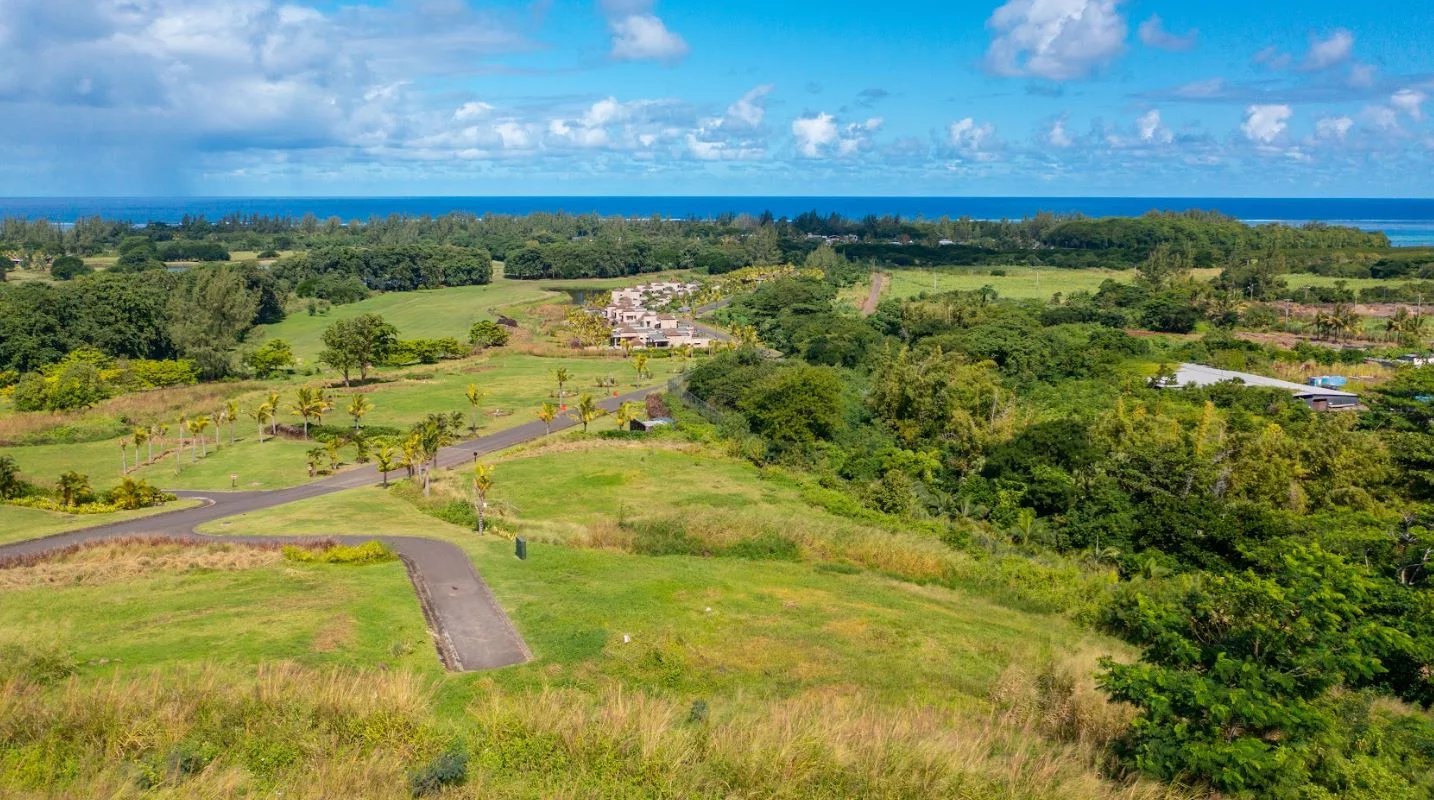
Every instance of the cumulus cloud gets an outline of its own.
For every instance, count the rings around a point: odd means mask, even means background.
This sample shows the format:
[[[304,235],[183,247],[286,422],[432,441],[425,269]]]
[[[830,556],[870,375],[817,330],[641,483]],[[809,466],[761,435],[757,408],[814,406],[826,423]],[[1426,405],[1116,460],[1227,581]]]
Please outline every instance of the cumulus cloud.
[[[748,91],[729,106],[723,115],[702,119],[697,127],[685,135],[687,153],[700,160],[751,160],[766,154],[765,142],[760,134],[766,115],[766,100],[775,87],[770,84],[761,84]]]
[[[1287,128],[1289,119],[1293,116],[1293,109],[1287,104],[1250,105],[1246,111],[1246,117],[1241,129],[1248,140],[1260,144],[1270,144],[1280,137]]]
[[[1405,114],[1417,121],[1422,121],[1423,117],[1422,106],[1427,99],[1427,93],[1416,89],[1406,88],[1394,93],[1390,99],[1391,106],[1396,110]]]
[[[980,150],[993,140],[995,135],[995,127],[990,123],[978,123],[970,116],[950,124],[948,131],[948,141],[952,146],[962,150],[975,151]]]
[[[1173,135],[1162,123],[1161,112],[1157,109],[1151,109],[1137,119],[1137,131],[1142,142],[1149,143],[1165,144],[1173,141]]]
[[[1171,33],[1164,28],[1163,21],[1159,15],[1153,15],[1139,25],[1138,34],[1142,42],[1148,46],[1164,50],[1181,52],[1193,49],[1198,41],[1198,30],[1192,29],[1183,34],[1178,35]]]
[[[1049,128],[1044,137],[1045,142],[1049,145],[1053,147],[1062,149],[1071,147],[1074,143],[1074,140],[1066,129],[1066,120],[1063,118],[1056,120]]]
[[[1354,120],[1346,115],[1320,118],[1316,124],[1316,137],[1320,139],[1344,141],[1347,137],[1354,124]]]
[[[1302,68],[1308,71],[1324,70],[1346,62],[1352,54],[1355,39],[1352,33],[1345,29],[1336,29],[1329,36],[1322,38],[1312,36],[1309,49],[1302,64]]]
[[[654,13],[652,0],[602,0],[601,6],[608,19],[608,25],[613,37],[611,55],[618,60],[653,60],[670,63],[680,60],[691,51],[684,38],[668,29],[664,21]]]
[[[829,113],[822,112],[817,114],[800,117],[793,121],[791,130],[800,154],[808,158],[816,158],[828,155],[834,151],[837,155],[846,156],[854,155],[869,144],[871,136],[883,126],[883,120],[877,116],[861,122],[842,125]]]
[[[1117,8],[1122,0],[1009,0],[992,14],[987,24],[994,34],[986,56],[987,69],[998,75],[1038,77],[1053,80],[1067,80],[1085,77],[1110,62],[1123,52],[1128,29],[1126,19]]]

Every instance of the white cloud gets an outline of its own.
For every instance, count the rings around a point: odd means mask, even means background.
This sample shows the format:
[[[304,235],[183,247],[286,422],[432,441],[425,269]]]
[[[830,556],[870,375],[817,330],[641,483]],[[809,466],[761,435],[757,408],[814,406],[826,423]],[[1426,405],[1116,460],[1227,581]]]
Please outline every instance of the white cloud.
[[[732,104],[727,110],[725,119],[728,124],[739,124],[749,128],[755,128],[760,126],[765,116],[765,99],[775,87],[770,84],[763,84],[752,89]]]
[[[1194,48],[1198,40],[1198,30],[1192,29],[1184,34],[1176,35],[1165,30],[1162,19],[1159,15],[1153,15],[1139,25],[1138,34],[1142,42],[1148,46],[1160,49],[1179,52],[1188,51]]]
[[[1323,117],[1316,122],[1316,137],[1322,139],[1344,141],[1354,124],[1354,120],[1347,116]]]
[[[1347,81],[1350,86],[1358,88],[1366,88],[1370,87],[1374,84],[1377,73],[1377,68],[1372,65],[1361,63],[1352,63]]]
[[[987,24],[995,34],[987,52],[986,67],[997,75],[1038,77],[1053,80],[1066,80],[1084,77],[1110,62],[1123,51],[1128,30],[1125,18],[1117,9],[1122,0],[1009,0],[992,14]]]
[[[880,130],[885,121],[878,117],[870,118],[862,122],[839,125],[835,117],[830,114],[823,112],[815,115],[803,116],[793,121],[791,129],[801,155],[808,158],[820,157],[828,153],[834,144],[837,156],[852,156],[869,145],[872,134]]]
[[[1064,117],[1055,121],[1048,130],[1044,137],[1047,144],[1057,148],[1070,148],[1075,142],[1066,129]]]
[[[1304,60],[1302,68],[1311,71],[1323,70],[1340,64],[1348,60],[1352,53],[1355,40],[1351,32],[1343,28],[1334,30],[1328,37],[1322,39],[1312,37],[1309,49]]]
[[[487,103],[476,101],[466,103],[454,112],[453,119],[458,122],[463,122],[475,120],[488,116],[495,108]]]
[[[1169,144],[1173,139],[1172,133],[1162,125],[1161,112],[1157,109],[1151,109],[1137,119],[1137,128],[1141,142],[1150,143]]]
[[[1261,144],[1271,144],[1286,130],[1289,120],[1293,115],[1293,109],[1287,104],[1268,104],[1266,105],[1250,105],[1246,111],[1246,118],[1241,128],[1248,140]]]
[[[1396,110],[1386,106],[1368,106],[1360,114],[1362,122],[1369,128],[1382,131],[1399,131],[1401,128]]]
[[[654,13],[652,0],[603,0],[602,4],[613,37],[611,53],[612,57],[619,60],[653,60],[670,63],[680,60],[690,52],[689,46],[683,37],[667,28],[663,20]]]
[[[968,117],[951,124],[948,129],[948,139],[951,145],[959,149],[971,151],[978,151],[994,140],[995,128],[991,123],[976,123],[973,118]]]
[[[525,150],[530,148],[532,144],[532,136],[521,124],[511,121],[497,124],[494,129],[500,139],[502,148],[513,150]]]
[[[1423,119],[1422,105],[1428,98],[1426,93],[1417,89],[1405,88],[1394,93],[1390,99],[1391,105],[1398,111],[1406,114],[1414,120],[1419,121]]]
[[[820,156],[824,148],[837,140],[838,132],[834,117],[824,112],[813,116],[799,118],[793,121],[791,128],[793,134],[797,141],[798,148],[802,155],[811,158]]]

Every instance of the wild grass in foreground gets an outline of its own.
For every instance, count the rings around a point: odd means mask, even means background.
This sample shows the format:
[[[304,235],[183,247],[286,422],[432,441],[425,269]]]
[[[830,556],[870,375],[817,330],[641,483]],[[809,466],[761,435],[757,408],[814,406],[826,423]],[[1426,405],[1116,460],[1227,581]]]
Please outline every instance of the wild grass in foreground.
[[[0,682],[0,784],[6,797],[189,797],[404,798],[437,789],[448,798],[654,797],[689,798],[1035,798],[1151,800],[1184,796],[1154,784],[1098,778],[1099,744],[1121,721],[1104,707],[1087,714],[1059,676],[1012,677],[1002,690],[1016,699],[982,721],[928,707],[893,708],[867,701],[859,693],[834,692],[773,703],[758,713],[732,712],[721,702],[679,702],[617,687],[593,695],[569,688],[516,693],[485,691],[451,725],[435,721],[432,688],[410,673],[306,668],[287,663],[260,667],[250,681],[236,682],[230,672],[204,667],[91,682],[10,677]],[[1051,714],[1030,711],[1029,702],[1064,709],[1055,716],[1076,733],[1066,741],[1042,743],[1052,730]]]

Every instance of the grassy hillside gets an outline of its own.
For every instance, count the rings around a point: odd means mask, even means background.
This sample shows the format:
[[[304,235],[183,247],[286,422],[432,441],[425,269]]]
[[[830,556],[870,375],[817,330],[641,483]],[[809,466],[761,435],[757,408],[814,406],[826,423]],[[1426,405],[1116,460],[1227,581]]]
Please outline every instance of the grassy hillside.
[[[0,679],[0,775],[0,793],[35,797],[132,793],[147,785],[163,796],[405,797],[411,775],[454,747],[467,756],[467,783],[449,797],[832,797],[1148,798],[1173,796],[1150,784],[1123,785],[1099,777],[1097,746],[1118,730],[1124,713],[1102,702],[1086,678],[1097,655],[1124,650],[1059,616],[1019,610],[971,591],[901,580],[874,571],[784,558],[642,555],[586,541],[535,543],[526,562],[513,559],[510,541],[437,521],[394,492],[372,487],[216,522],[210,531],[242,533],[416,532],[462,543],[535,652],[533,663],[489,673],[443,675],[425,640],[416,603],[399,566],[312,567],[238,550],[116,552],[0,574],[0,647],[14,642],[33,675]],[[596,450],[573,440],[519,455],[499,464],[505,500],[522,508],[522,524],[552,533],[617,525],[619,511],[600,497],[620,494],[691,510],[759,501],[766,507],[825,520],[830,514],[803,501],[800,489],[718,456],[664,446]],[[57,632],[58,649],[47,650],[31,636],[40,613]],[[67,670],[72,660],[78,673],[73,681],[44,683],[45,663]],[[713,476],[704,487],[693,486],[683,465]],[[670,492],[631,473],[669,476]],[[538,498],[577,491],[563,502]]]

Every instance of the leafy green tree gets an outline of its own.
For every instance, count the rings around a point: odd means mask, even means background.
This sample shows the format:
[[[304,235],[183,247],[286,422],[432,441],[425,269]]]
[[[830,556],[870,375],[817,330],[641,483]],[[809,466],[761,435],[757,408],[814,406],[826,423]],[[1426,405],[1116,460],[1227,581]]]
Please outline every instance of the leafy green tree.
[[[107,495],[109,502],[122,510],[132,510],[154,506],[164,502],[164,493],[144,480],[136,480],[125,476]]]
[[[398,342],[398,332],[396,328],[383,320],[381,316],[371,313],[337,321],[324,330],[322,337],[325,348],[319,360],[342,373],[345,386],[349,386],[351,372],[358,370],[361,380],[366,380],[370,367],[386,360]]]
[[[1265,798],[1306,798],[1313,786],[1338,795],[1340,776],[1330,774],[1327,761],[1340,730],[1327,702],[1332,688],[1371,677],[1383,669],[1373,652],[1383,644],[1404,636],[1363,615],[1374,585],[1367,574],[1319,548],[1294,545],[1284,555],[1272,574],[1195,575],[1173,582],[1163,591],[1148,591],[1141,583],[1129,587],[1110,611],[1109,624],[1143,649],[1141,661],[1131,665],[1105,660],[1100,684],[1114,699],[1133,704],[1139,713],[1120,752],[1134,767],[1165,779],[1199,779],[1228,794]]]
[[[260,307],[261,293],[250,288],[243,268],[238,265],[215,265],[195,268],[185,274],[176,287],[168,309],[170,337],[185,357],[192,359],[204,379],[215,379],[227,376],[232,370],[232,352],[245,333],[253,326]]]
[[[617,428],[619,430],[626,430],[631,422],[640,416],[642,406],[634,402],[625,402],[620,404],[615,413]]]
[[[13,457],[6,455],[0,455],[0,500],[11,499],[21,496],[26,490],[27,486],[21,478],[17,462]]]
[[[510,334],[507,328],[489,320],[480,320],[471,327],[469,334],[469,342],[478,347],[484,348],[501,347],[509,342]]]
[[[68,281],[80,276],[94,273],[92,269],[81,259],[75,256],[67,255],[56,259],[51,265],[51,276],[57,280]]]
[[[802,446],[832,437],[842,426],[844,408],[842,383],[837,373],[829,368],[802,365],[780,369],[752,386],[739,401],[738,407],[747,418],[754,431],[781,447]]]
[[[254,350],[245,354],[242,361],[259,379],[269,379],[291,370],[296,365],[296,359],[290,344],[282,339],[272,339],[266,341]]]

